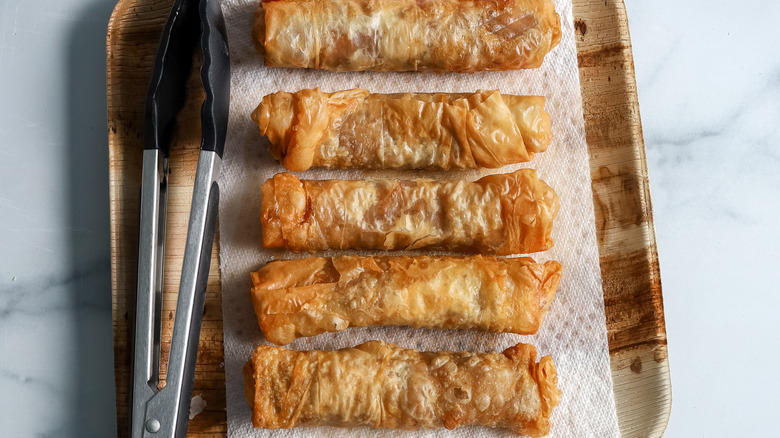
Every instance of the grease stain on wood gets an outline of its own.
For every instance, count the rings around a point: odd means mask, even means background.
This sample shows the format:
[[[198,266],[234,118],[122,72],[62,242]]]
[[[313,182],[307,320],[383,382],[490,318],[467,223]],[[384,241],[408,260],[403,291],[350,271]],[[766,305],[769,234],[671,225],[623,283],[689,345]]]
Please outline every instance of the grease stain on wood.
[[[585,20],[580,19],[576,19],[574,23],[575,33],[577,33],[580,35],[580,39],[584,41],[584,38],[588,31],[587,26],[587,22],[586,24]]]
[[[632,362],[629,367],[632,372],[638,374],[642,371],[642,362],[641,358],[637,355]]]

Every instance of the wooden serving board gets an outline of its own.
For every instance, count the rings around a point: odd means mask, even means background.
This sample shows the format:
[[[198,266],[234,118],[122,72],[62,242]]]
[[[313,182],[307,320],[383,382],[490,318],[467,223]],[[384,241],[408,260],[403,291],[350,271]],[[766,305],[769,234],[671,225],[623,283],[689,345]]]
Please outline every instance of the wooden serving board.
[[[671,393],[661,286],[645,154],[626,11],[622,0],[573,0],[585,124],[589,151],[611,361],[618,417],[623,438],[662,436],[668,421],[671,405]],[[132,323],[136,282],[143,122],[147,86],[160,35],[173,0],[120,0],[110,19],[107,36],[107,80],[109,140],[112,296],[118,436],[128,436],[131,379]],[[168,353],[200,139],[199,107],[203,97],[196,74],[189,79],[190,98],[179,119],[180,132],[172,149],[170,173],[163,305],[161,369],[163,382]],[[226,435],[225,384],[220,280],[218,267],[219,237],[214,247],[193,392],[207,402],[205,410],[190,421],[189,435],[195,437],[222,437]]]

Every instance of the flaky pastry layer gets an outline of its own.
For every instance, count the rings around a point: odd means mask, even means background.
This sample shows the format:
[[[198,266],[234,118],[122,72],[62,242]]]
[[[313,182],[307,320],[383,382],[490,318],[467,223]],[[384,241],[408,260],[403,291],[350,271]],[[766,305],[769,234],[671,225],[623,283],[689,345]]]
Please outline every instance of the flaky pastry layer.
[[[437,94],[419,93],[397,94],[370,94],[367,90],[355,89],[326,94],[318,89],[302,90],[296,93],[280,92],[265,96],[252,115],[262,134],[268,137],[271,144],[271,154],[290,171],[305,171],[311,167],[380,169],[469,168],[496,168],[510,164],[530,161],[536,152],[544,152],[552,139],[549,116],[544,110],[545,98],[536,96],[501,95],[498,91],[481,91],[471,94]]]
[[[413,250],[423,248],[486,254],[504,255],[542,251],[553,246],[551,235],[554,219],[559,209],[559,200],[553,189],[537,177],[535,169],[525,169],[507,174],[488,175],[476,181],[390,180],[301,180],[289,173],[277,174],[262,185],[261,213],[263,244],[267,248],[284,247],[293,251],[315,251],[333,249]]]
[[[252,273],[253,287],[251,293],[259,324],[267,340],[276,344],[287,344],[299,337],[339,331],[352,327],[391,325],[446,329],[473,329],[501,333],[533,334],[537,332],[555,295],[561,277],[561,265],[553,260],[541,265],[530,258],[406,256],[344,256],[331,258],[313,258],[271,262],[257,272]]]
[[[263,0],[258,8],[253,29],[253,38],[259,52],[265,56],[267,66],[312,68],[340,71],[405,71],[472,72],[534,68],[540,66],[545,55],[559,43],[561,37],[560,18],[550,0]]]
[[[408,430],[445,427],[449,429],[469,425],[506,428],[518,434],[541,438],[549,432],[551,411],[558,404],[561,393],[557,387],[557,373],[551,357],[546,355],[536,364],[536,350],[532,345],[517,344],[501,353],[425,352],[405,349],[379,341],[371,341],[355,347],[334,351],[298,351],[272,346],[259,346],[245,366],[245,395],[252,411],[253,425],[258,428],[283,429],[307,425],[347,427],[365,426]]]

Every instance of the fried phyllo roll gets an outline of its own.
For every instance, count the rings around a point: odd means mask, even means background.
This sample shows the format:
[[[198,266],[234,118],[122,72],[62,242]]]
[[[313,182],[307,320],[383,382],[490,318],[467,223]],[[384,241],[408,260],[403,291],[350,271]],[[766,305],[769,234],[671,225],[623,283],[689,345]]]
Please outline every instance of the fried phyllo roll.
[[[552,247],[551,229],[560,204],[554,190],[536,176],[536,170],[524,169],[508,174],[488,175],[476,181],[386,180],[301,180],[289,173],[278,174],[261,185],[261,212],[263,245],[268,248],[284,247],[293,251],[317,251],[331,249],[413,250],[422,248],[485,254],[504,255],[542,251]]]
[[[260,326],[267,340],[276,344],[287,344],[300,337],[340,331],[350,327],[393,325],[421,328],[456,329],[474,329],[499,333],[533,334],[537,332],[555,295],[561,277],[561,265],[553,260],[540,265],[530,258],[403,256],[345,256],[330,258],[313,258],[271,262],[253,274],[252,299]]]
[[[264,55],[266,65],[276,67],[314,68],[335,71],[411,71],[468,72],[522,69],[540,67],[545,55],[559,43],[561,36],[560,18],[554,8],[553,0],[262,0],[256,14],[252,37],[259,52]]]
[[[530,345],[518,344],[501,353],[427,352],[405,349],[379,341],[371,341],[355,347],[334,351],[298,351],[272,346],[259,346],[244,368],[246,398],[251,408],[253,425],[258,428],[285,429],[300,426],[370,427],[411,430],[476,425],[509,429],[518,434],[541,438],[549,432],[551,411],[558,403],[561,392],[557,387],[557,373],[551,357],[547,356],[536,362],[536,348]]]
[[[481,91],[471,94],[369,94],[368,90],[356,89],[329,93],[308,89],[294,93],[280,92],[265,96],[251,117],[258,124],[261,134],[267,136],[271,144],[271,155],[291,171],[305,171],[311,167],[379,169],[472,168],[496,168],[510,164],[530,161],[535,153],[545,151],[552,138],[549,115],[544,111],[545,98],[536,96],[501,95],[498,91]]]

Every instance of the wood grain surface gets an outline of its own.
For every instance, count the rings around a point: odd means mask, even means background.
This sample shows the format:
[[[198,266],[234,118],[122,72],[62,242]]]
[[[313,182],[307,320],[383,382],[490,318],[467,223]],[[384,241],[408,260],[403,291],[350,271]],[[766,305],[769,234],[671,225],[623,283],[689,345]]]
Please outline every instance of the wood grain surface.
[[[589,150],[611,360],[618,416],[623,437],[659,437],[665,430],[671,406],[671,394],[661,285],[644,148],[627,18],[622,0],[591,1],[573,0],[586,131]],[[118,436],[128,437],[131,375],[132,329],[136,281],[143,123],[147,85],[160,34],[173,0],[119,0],[109,23],[107,38],[107,93],[108,97],[112,287]],[[171,152],[163,306],[161,368],[164,379],[200,139],[199,107],[203,97],[197,75],[190,75],[187,106],[178,119],[180,130]],[[193,393],[206,401],[206,409],[190,421],[189,437],[222,437],[226,435],[225,393],[218,235],[214,246]]]
[[[657,437],[663,435],[669,418],[672,393],[668,366],[663,301],[648,179],[645,147],[642,132],[627,15],[623,2],[618,0],[596,1],[574,0],[574,16],[586,133],[589,151],[610,353],[618,417],[623,437]]]

